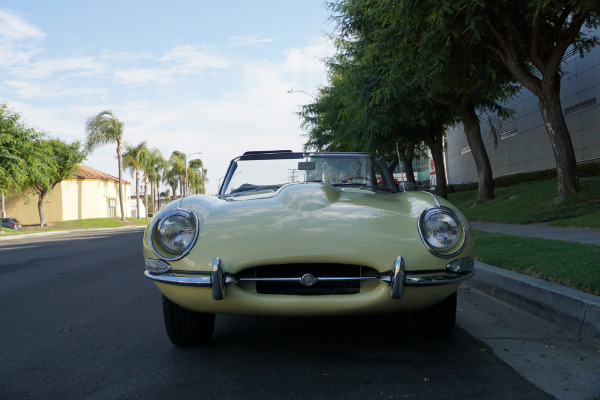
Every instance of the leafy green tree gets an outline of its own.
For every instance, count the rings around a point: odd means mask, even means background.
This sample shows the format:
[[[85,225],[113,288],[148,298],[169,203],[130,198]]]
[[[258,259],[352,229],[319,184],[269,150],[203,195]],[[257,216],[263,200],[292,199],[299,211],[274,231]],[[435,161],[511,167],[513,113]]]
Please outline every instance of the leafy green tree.
[[[86,157],[86,153],[83,149],[80,142],[77,141],[70,144],[57,139],[49,139],[41,142],[41,145],[46,149],[48,156],[45,161],[51,166],[51,173],[48,180],[45,176],[40,180],[31,177],[28,185],[38,197],[38,210],[40,221],[40,226],[46,226],[44,210],[45,199],[48,193],[59,183],[65,180],[73,177],[74,173],[78,171],[79,165]]]
[[[514,79],[502,64],[494,63],[481,55],[481,49],[476,46],[465,46],[465,39],[460,35],[450,36],[436,25],[435,16],[426,2],[378,0],[348,0],[330,4],[332,10],[337,13],[335,17],[340,35],[338,49],[364,71],[363,75],[376,79],[377,85],[367,93],[380,108],[394,99],[402,100],[401,108],[397,108],[397,118],[405,120],[410,125],[425,126],[432,117],[417,110],[405,101],[408,94],[411,101],[425,106],[429,109],[432,101],[445,105],[458,115],[462,121],[477,169],[479,186],[478,204],[494,198],[492,169],[482,138],[477,111],[490,110],[506,115],[506,110],[497,104],[496,99],[504,99],[515,93]],[[433,140],[435,136],[429,136],[430,130],[421,131],[436,146],[440,138]],[[440,120],[433,125],[440,126]],[[403,109],[410,110],[407,114]]]
[[[557,200],[561,201],[565,196],[576,192],[579,188],[575,155],[570,135],[563,116],[560,95],[563,56],[568,49],[581,55],[599,43],[599,38],[589,28],[598,28],[600,16],[600,2],[596,0],[502,0],[494,1],[472,0],[424,0],[419,5],[429,9],[432,22],[436,29],[451,37],[461,37],[467,47],[481,49],[481,53],[491,61],[505,66],[518,81],[538,98],[539,106],[553,151],[557,170]]]
[[[45,134],[28,127],[23,123],[19,114],[10,110],[3,102],[0,106],[0,191],[5,192],[11,190],[18,194],[32,181],[48,183],[52,170],[52,165],[46,162],[49,155],[46,147],[42,145]]]
[[[135,174],[136,188],[136,218],[139,219],[140,217],[139,183],[140,177],[140,170],[143,170],[149,156],[149,152],[145,140],[136,146],[125,144],[125,152],[123,155],[123,167]],[[146,200],[146,210],[148,210]]]
[[[119,189],[119,198],[121,213],[121,220],[125,221],[125,216],[122,185],[123,165],[123,139],[124,123],[117,119],[110,110],[106,110],[88,118],[86,122],[86,132],[87,136],[86,147],[86,151],[92,151],[96,148],[102,145],[116,143],[117,149]]]

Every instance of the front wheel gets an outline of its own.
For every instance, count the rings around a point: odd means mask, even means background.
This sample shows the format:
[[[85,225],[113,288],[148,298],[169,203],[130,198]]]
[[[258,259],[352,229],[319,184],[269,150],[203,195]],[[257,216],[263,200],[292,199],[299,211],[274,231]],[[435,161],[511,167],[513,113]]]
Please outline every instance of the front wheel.
[[[215,318],[215,314],[194,312],[184,308],[174,303],[162,295],[164,323],[168,336],[172,343],[178,346],[194,346],[205,345],[211,340],[214,328]]]
[[[434,339],[441,339],[448,338],[451,334],[454,328],[456,318],[457,296],[457,292],[454,293],[439,303],[427,309],[409,314],[409,328],[412,335],[420,337],[424,337]]]

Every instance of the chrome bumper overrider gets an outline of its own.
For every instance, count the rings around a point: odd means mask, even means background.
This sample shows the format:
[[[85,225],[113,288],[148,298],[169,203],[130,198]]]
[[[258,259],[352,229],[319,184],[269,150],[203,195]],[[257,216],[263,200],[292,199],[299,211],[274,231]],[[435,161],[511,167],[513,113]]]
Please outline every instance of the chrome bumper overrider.
[[[239,278],[234,275],[223,271],[221,260],[218,257],[214,259],[212,272],[170,272],[156,273],[146,270],[145,276],[160,283],[183,286],[203,287],[212,289],[212,297],[216,300],[223,300],[226,288],[239,282],[262,281],[298,282],[305,286],[313,286],[318,281],[377,280],[390,284],[391,297],[395,299],[401,298],[405,286],[426,286],[441,285],[460,282],[474,276],[474,260],[469,257],[452,261],[447,266],[445,271],[423,272],[417,273],[404,271],[404,261],[402,257],[397,257],[394,269],[381,273],[377,276],[353,277],[318,277],[308,274],[299,277],[289,278]],[[146,260],[146,265],[155,265],[157,260]]]

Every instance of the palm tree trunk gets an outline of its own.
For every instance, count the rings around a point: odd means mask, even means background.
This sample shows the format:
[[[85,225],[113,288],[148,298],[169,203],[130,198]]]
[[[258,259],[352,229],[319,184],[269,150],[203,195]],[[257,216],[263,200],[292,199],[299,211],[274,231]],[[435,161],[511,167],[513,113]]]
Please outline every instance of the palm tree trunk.
[[[123,166],[122,154],[123,150],[122,143],[122,139],[118,137],[117,142],[118,167],[118,173],[119,184],[118,186],[119,194],[118,196],[120,201],[121,217],[121,221],[125,221],[124,205],[123,198],[122,182]]]
[[[144,176],[144,199],[146,212],[146,216],[148,216],[148,195],[147,191],[148,183],[148,178],[146,174]]]
[[[139,190],[139,171],[136,167],[135,171],[136,175],[136,218],[139,219],[140,217],[140,209]]]
[[[151,180],[150,182],[151,186],[151,203],[152,213],[154,216],[155,210],[155,191],[156,187],[154,181]]]

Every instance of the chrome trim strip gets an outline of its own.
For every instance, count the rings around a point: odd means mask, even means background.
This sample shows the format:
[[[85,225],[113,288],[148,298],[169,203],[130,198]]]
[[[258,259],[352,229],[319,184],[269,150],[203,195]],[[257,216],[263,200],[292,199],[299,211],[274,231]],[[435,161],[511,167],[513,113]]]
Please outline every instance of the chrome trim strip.
[[[184,275],[171,273],[156,275],[144,270],[144,275],[150,279],[160,283],[184,286],[190,286],[212,288],[212,280],[211,275],[200,275],[196,274]],[[406,274],[405,279],[405,286],[427,286],[458,282],[468,279],[474,275],[474,270],[466,274],[460,275],[449,272],[436,275],[414,275]],[[336,280],[340,281],[355,280],[371,280],[378,279],[389,284],[389,276],[393,275],[392,271],[388,271],[388,275],[381,278],[375,277],[351,278],[331,278],[327,280]],[[272,281],[277,281],[300,282],[300,278],[262,278],[255,280]],[[237,281],[228,281],[227,285],[235,284]],[[241,279],[241,282],[251,280]],[[325,280],[327,278],[319,278],[319,280]]]
[[[161,283],[182,286],[189,286],[211,288],[212,284],[211,276],[208,274],[203,275],[195,274],[176,274],[172,272],[167,273],[158,275],[150,273],[149,271],[144,271],[145,276],[154,281]]]
[[[314,277],[319,281],[327,281],[331,282],[342,281],[352,281],[375,280],[382,280],[386,282],[388,281],[387,274],[383,279],[378,276],[364,277]],[[278,278],[275,277],[271,278],[239,278],[235,280],[238,282],[296,282],[300,283],[302,278],[303,277],[294,277]]]
[[[441,207],[441,204],[440,204],[438,199],[433,193],[425,191],[422,192],[427,193],[432,196],[437,205],[437,207]]]
[[[399,289],[408,286],[433,286],[460,282],[474,276],[474,270],[464,274],[458,274],[448,271],[438,271],[431,274],[412,274],[404,272],[400,267],[398,272],[390,270],[383,273],[376,277],[364,277],[360,278],[352,277],[340,277],[332,278],[330,277],[318,278],[318,280],[329,281],[342,281],[359,280],[363,281],[374,280],[379,280],[390,285],[392,298],[401,298],[393,296],[401,296],[403,291]],[[225,274],[223,278],[219,278],[219,270],[217,266],[217,271],[202,273],[189,274],[175,273],[171,272],[159,275],[144,271],[145,276],[154,281],[165,284],[209,288],[213,288],[213,298],[220,301],[224,296],[225,288],[238,282],[261,281],[300,282],[300,278],[247,278],[237,279],[234,275]],[[217,277],[213,281],[213,273]],[[217,284],[213,285],[216,279]]]
[[[475,272],[471,271],[468,273],[459,275],[454,273],[448,272],[436,275],[406,275],[405,286],[434,286],[447,284],[460,282],[472,277]]]

